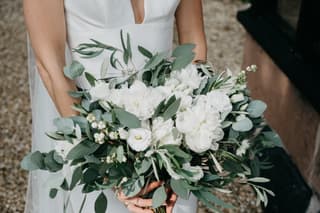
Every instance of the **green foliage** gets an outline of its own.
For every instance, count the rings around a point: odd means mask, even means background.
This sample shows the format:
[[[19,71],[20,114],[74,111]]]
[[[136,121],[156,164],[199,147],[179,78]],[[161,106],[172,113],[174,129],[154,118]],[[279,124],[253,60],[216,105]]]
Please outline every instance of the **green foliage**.
[[[141,125],[141,123],[139,119],[134,115],[133,114],[126,111],[120,108],[114,108],[113,111],[116,117],[123,126],[130,128],[139,128]]]
[[[80,76],[81,76],[85,69],[83,65],[79,62],[77,61],[73,61],[72,63],[64,68],[64,75],[70,79],[73,80]]]
[[[107,205],[108,201],[107,198],[103,192],[101,192],[99,196],[97,198],[95,202],[95,213],[105,213],[107,209]]]
[[[73,160],[85,157],[87,155],[91,154],[96,151],[99,147],[99,144],[94,143],[89,140],[86,140],[82,141],[70,150],[70,151],[67,155],[67,159],[69,160]]]
[[[165,187],[164,186],[160,186],[160,187],[156,189],[152,197],[152,206],[153,208],[157,208],[164,204],[167,198],[167,194],[165,190]]]

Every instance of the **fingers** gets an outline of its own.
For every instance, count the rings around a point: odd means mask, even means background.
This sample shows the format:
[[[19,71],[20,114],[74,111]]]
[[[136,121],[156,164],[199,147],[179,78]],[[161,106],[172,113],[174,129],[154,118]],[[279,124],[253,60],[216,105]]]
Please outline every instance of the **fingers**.
[[[127,207],[128,210],[133,213],[153,213],[153,211],[149,209],[143,209],[138,207],[133,204],[129,204]]]
[[[167,201],[166,210],[167,213],[172,213],[174,206],[177,200],[177,195],[174,193],[172,193],[170,197]]]
[[[142,190],[140,192],[138,195],[139,197],[139,195],[143,195],[148,193],[159,187],[163,184],[163,181],[156,181],[154,182],[153,182],[148,185]]]
[[[126,200],[128,203],[133,204],[139,207],[151,207],[152,205],[152,199],[143,199],[139,197],[134,197],[136,198],[131,198]]]

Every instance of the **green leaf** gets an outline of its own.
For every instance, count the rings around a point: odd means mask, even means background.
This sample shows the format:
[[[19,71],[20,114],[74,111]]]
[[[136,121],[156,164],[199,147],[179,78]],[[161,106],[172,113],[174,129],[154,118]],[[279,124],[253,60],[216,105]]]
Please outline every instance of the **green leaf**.
[[[69,96],[73,97],[74,98],[80,98],[84,96],[85,91],[68,91]]]
[[[69,153],[68,153],[66,158],[69,160],[73,160],[77,159],[82,158],[87,155],[91,154],[96,151],[99,147],[101,145],[92,142],[88,140],[84,140],[71,149]]]
[[[127,197],[132,197],[138,194],[142,189],[145,183],[144,177],[140,175],[138,179],[128,179],[130,180],[123,184],[122,185],[122,189],[124,193]]]
[[[165,187],[164,186],[160,186],[162,187],[157,188],[154,193],[152,197],[152,206],[153,208],[157,208],[164,204],[167,198],[167,195],[165,191]]]
[[[97,81],[95,77],[91,74],[87,72],[85,72],[85,77],[91,86],[95,86],[95,82]]]
[[[49,195],[51,199],[54,199],[56,197],[58,190],[55,188],[51,188],[53,189],[50,189]]]
[[[282,141],[280,137],[276,132],[272,131],[265,131],[261,134],[263,134],[265,138],[273,142],[274,145],[279,147],[283,147]]]
[[[78,77],[81,76],[85,69],[83,65],[77,61],[73,61],[72,63],[64,68],[64,75],[70,79],[73,80]]]
[[[54,122],[53,120],[55,126],[56,126],[58,131],[63,133],[67,135],[70,134],[72,134],[74,130],[74,124],[72,119],[68,118],[56,118],[55,120],[54,118]]]
[[[34,151],[36,152],[30,153],[24,157],[21,163],[21,165],[22,169],[26,170],[31,171],[39,169],[44,169],[45,167],[44,161],[44,157],[42,153],[38,151]]]
[[[232,129],[236,131],[243,132],[245,132],[251,130],[253,128],[253,124],[251,120],[248,118],[246,117],[242,119],[233,123],[232,125]]]
[[[183,199],[187,200],[189,199],[189,195],[190,191],[186,188],[186,184],[183,179],[182,181],[181,179],[179,180],[171,179],[170,181],[170,185],[172,189],[177,195]]]
[[[265,111],[267,107],[267,105],[263,102],[259,100],[255,100],[251,102],[250,102],[248,106],[247,111],[248,112],[250,117],[255,118],[261,117]]]
[[[141,54],[148,58],[152,58],[153,55],[150,51],[139,45],[138,44],[138,49]]]
[[[220,206],[224,208],[235,208],[230,204],[226,203],[214,195],[213,194],[212,192],[206,191],[200,191],[201,196],[205,198],[205,199],[211,203],[215,203],[213,204]]]
[[[112,110],[115,114],[120,123],[124,126],[130,128],[137,128],[141,127],[141,122],[135,115],[124,110],[120,108],[116,108]]]
[[[95,181],[100,174],[99,173],[96,169],[90,168],[88,168],[83,174],[83,182],[89,184]]]
[[[85,117],[79,116],[71,116],[73,117],[69,117],[72,119],[74,123],[79,125],[82,131],[84,131],[87,127],[89,125],[87,119]]]
[[[175,100],[165,111],[162,115],[162,116],[164,119],[165,120],[169,119],[175,115],[179,108],[181,101],[180,97],[179,99]]]
[[[73,190],[76,185],[80,180],[82,176],[82,170],[81,166],[77,167],[73,172],[71,181],[70,186],[70,190]]]
[[[152,164],[150,160],[151,159],[146,158],[144,159],[140,162],[138,162],[136,161],[134,165],[136,171],[138,175],[142,175],[143,174],[149,170]]]
[[[180,56],[184,57],[186,55],[191,55],[189,54],[193,52],[191,51],[195,48],[195,44],[187,43],[185,44],[183,44],[176,47],[172,53],[172,56],[175,57],[180,57]]]
[[[62,135],[58,134],[54,132],[46,132],[45,134],[50,138],[54,140],[61,141],[65,140],[65,137]]]
[[[118,147],[117,148],[116,154],[117,153],[116,155],[117,159],[118,162],[122,162],[124,157],[124,150],[123,146],[120,146]]]
[[[103,192],[101,192],[99,196],[97,198],[95,202],[95,213],[105,213],[107,209],[107,206],[108,202],[107,198]]]
[[[193,52],[192,54],[184,56],[185,57],[177,57],[172,64],[172,70],[180,70],[184,68],[189,64],[191,63],[194,58],[195,54]]]
[[[167,58],[167,52],[161,52],[163,53],[158,53],[156,54],[145,64],[144,69],[148,70],[151,69],[155,68],[158,65],[165,59]]]
[[[192,157],[191,155],[185,152],[176,145],[164,145],[160,147],[163,149],[165,149],[169,151],[169,153],[175,156],[185,159],[186,161],[190,161]]]
[[[47,169],[51,172],[56,172],[62,169],[63,165],[64,164],[61,164],[55,161],[54,156],[54,151],[50,151],[44,158],[44,163]]]

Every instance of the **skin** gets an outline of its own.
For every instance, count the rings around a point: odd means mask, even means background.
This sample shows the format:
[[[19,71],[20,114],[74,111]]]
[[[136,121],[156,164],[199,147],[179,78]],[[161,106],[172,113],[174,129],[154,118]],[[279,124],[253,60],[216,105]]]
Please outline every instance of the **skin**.
[[[76,90],[76,86],[74,82],[66,78],[63,73],[63,68],[65,64],[66,28],[65,22],[64,5],[64,0],[23,0],[24,4],[24,12],[26,25],[30,36],[31,43],[35,53],[38,71],[43,82],[58,111],[62,117],[75,115],[79,114],[70,107],[75,103],[79,103],[80,100],[70,97],[66,92]],[[193,43],[197,45],[194,50],[195,54],[195,60],[200,60],[205,61],[207,57],[207,47],[203,23],[202,0],[181,0],[175,14],[179,41],[180,44],[187,43]],[[135,197],[128,198],[120,191],[118,195],[119,200],[123,202],[132,213],[149,213],[153,212],[147,208],[152,206],[152,201],[149,199],[141,199],[142,192]],[[144,0],[131,0],[132,7],[135,17],[135,23],[141,23],[144,18]],[[165,204],[168,213],[172,212],[175,203],[177,199],[177,195],[168,190],[169,198]],[[151,191],[160,186],[162,182],[156,182],[148,185],[144,193]]]

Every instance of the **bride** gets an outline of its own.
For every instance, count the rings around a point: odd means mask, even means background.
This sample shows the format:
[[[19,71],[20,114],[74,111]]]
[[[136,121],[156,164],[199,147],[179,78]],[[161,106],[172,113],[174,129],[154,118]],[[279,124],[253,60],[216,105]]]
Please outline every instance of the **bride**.
[[[132,41],[133,61],[138,68],[143,66],[144,59],[137,51],[137,46],[140,45],[154,52],[170,51],[172,47],[174,25],[176,21],[179,43],[193,43],[197,45],[194,51],[196,55],[195,60],[206,61],[206,44],[203,26],[202,7],[201,0],[24,0],[24,10],[26,23],[32,48],[29,48],[29,73],[31,93],[33,130],[32,135],[32,151],[38,150],[45,151],[52,149],[55,144],[44,133],[53,129],[52,120],[59,116],[70,116],[78,114],[70,106],[81,101],[71,97],[66,92],[80,88],[88,88],[89,84],[83,77],[79,77],[75,82],[66,78],[63,73],[63,67],[72,60],[76,60],[82,63],[89,72],[99,79],[100,75],[101,64],[108,59],[108,52],[90,60],[82,58],[70,49],[74,48],[81,43],[94,39],[113,46],[120,47],[120,30],[129,33]],[[77,213],[81,207],[83,196],[79,187],[70,192],[59,191],[55,199],[49,198],[49,190],[46,184],[49,178],[49,174],[42,171],[35,171],[30,174],[25,213]],[[150,213],[151,200],[139,197],[127,198],[121,194],[116,196],[112,191],[106,191],[108,199],[108,212],[125,213],[125,212],[144,213]],[[176,195],[173,194],[167,203],[167,212],[185,213],[196,213],[197,205],[196,198],[191,196],[189,200],[176,199]],[[88,195],[82,212],[87,213],[94,212],[94,202],[97,195],[93,192]],[[107,72],[108,77],[120,75],[121,72],[110,67]],[[149,189],[156,187],[160,184],[149,185]]]

